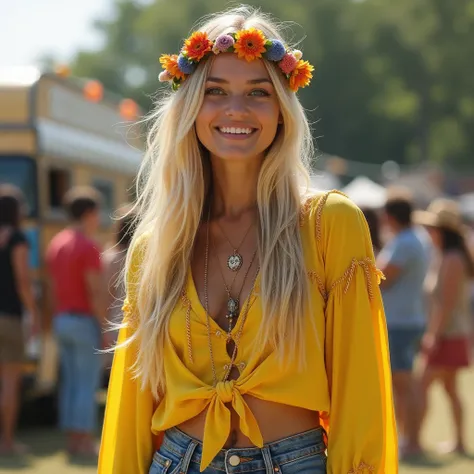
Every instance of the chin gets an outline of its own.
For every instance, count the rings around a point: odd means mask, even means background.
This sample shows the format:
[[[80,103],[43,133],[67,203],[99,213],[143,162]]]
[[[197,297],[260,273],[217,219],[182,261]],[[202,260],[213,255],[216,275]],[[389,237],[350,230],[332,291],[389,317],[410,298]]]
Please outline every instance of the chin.
[[[221,160],[231,162],[247,162],[257,160],[264,154],[246,153],[239,153],[231,152],[229,153],[213,153],[212,155]]]
[[[252,147],[241,148],[237,147],[214,147],[209,151],[212,156],[218,159],[226,161],[253,161],[263,157],[265,153],[265,150],[256,149],[253,145]]]

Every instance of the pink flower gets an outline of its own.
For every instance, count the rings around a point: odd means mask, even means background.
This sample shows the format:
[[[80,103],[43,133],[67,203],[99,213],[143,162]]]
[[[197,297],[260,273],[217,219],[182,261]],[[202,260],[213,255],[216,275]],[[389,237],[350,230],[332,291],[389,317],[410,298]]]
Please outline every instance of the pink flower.
[[[289,53],[288,52],[278,64],[283,73],[288,75],[292,73],[292,72],[295,68],[297,64],[297,60],[293,54]]]

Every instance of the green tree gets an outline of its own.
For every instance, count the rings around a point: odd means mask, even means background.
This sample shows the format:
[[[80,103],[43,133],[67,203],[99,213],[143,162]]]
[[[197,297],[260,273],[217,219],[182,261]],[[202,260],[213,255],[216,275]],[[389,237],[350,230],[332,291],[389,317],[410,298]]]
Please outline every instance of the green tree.
[[[301,98],[313,123],[314,136],[322,151],[360,161],[379,163],[389,160],[402,162],[435,161],[469,165],[474,148],[473,122],[474,118],[474,67],[469,59],[474,51],[474,0],[447,1],[443,0],[358,0],[301,0],[294,2],[279,0],[261,0],[251,2],[279,18],[292,22],[290,40],[301,43],[306,58],[316,66],[315,77],[310,87],[301,91]],[[121,95],[133,98],[148,110],[152,105],[152,99],[158,87],[157,77],[161,69],[157,59],[162,52],[176,52],[199,17],[223,9],[222,3],[215,0],[158,0],[146,3],[130,0],[115,0],[113,16],[109,19],[97,21],[96,26],[102,33],[105,42],[99,51],[78,53],[73,63],[73,71],[77,76],[98,78],[109,89]]]

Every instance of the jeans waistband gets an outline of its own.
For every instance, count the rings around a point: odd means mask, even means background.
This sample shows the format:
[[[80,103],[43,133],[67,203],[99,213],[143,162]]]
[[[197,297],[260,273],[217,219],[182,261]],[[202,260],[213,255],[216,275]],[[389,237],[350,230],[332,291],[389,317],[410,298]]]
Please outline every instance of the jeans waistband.
[[[221,449],[208,467],[222,470],[230,456],[234,454],[248,461],[246,468],[242,472],[259,469],[257,468],[265,469],[268,463],[266,453],[279,464],[283,464],[292,458],[294,452],[302,453],[307,451],[307,454],[314,453],[322,453],[326,450],[325,437],[325,432],[322,426],[308,431],[300,433],[272,442],[265,444],[263,448],[253,447]],[[200,465],[202,453],[202,442],[189,436],[177,428],[172,428],[165,431],[162,445],[162,449],[170,451],[180,457],[184,457],[189,450],[190,443],[195,445],[190,461]],[[249,469],[250,465],[250,461],[253,469]],[[237,473],[242,469],[236,469]]]

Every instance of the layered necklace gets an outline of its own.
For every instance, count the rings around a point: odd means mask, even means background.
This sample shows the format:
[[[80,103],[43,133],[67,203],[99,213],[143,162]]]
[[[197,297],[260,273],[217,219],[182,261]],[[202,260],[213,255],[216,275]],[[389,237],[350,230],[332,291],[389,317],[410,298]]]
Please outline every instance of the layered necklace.
[[[246,279],[255,260],[257,251],[255,251],[248,267],[239,293],[237,298],[232,298],[230,291],[235,280],[235,276],[230,288],[226,284],[220,265],[219,266],[224,282],[225,287],[228,295],[227,316],[229,323],[227,334],[227,343],[233,341],[234,345],[232,351],[230,363],[226,367],[224,375],[221,381],[227,381],[236,361],[239,343],[248,314],[259,271],[259,266],[257,266],[251,289],[250,290],[243,313],[240,319],[240,325],[234,336],[232,335],[233,325],[233,320],[238,316],[239,306],[239,299]],[[206,317],[207,338],[213,376],[213,385],[216,386],[219,381],[217,375],[216,365],[213,353],[211,333],[209,306],[208,283],[209,254],[210,240],[210,209],[209,209],[206,232],[205,262],[204,265],[204,306]],[[240,255],[241,262],[240,266],[242,266],[243,259]],[[250,229],[246,233],[245,238],[248,233]]]
[[[239,291],[237,297],[234,298],[232,295],[232,289],[237,276],[238,272],[235,273],[230,287],[228,286],[221,268],[220,260],[217,254],[215,254],[220,272],[226,292],[228,296],[227,308],[227,312],[226,317],[228,321],[229,325],[229,331],[232,331],[234,318],[237,318],[240,310],[240,298],[246,281],[251,268],[255,260],[257,253],[257,248],[253,254],[245,274]]]

